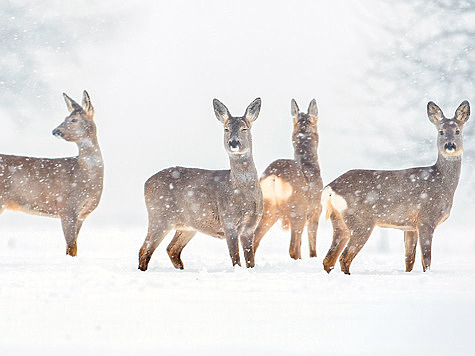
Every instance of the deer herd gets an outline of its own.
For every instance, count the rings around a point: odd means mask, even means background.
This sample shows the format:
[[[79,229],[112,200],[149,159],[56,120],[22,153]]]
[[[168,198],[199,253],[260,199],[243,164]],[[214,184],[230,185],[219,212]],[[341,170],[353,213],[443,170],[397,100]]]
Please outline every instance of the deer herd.
[[[175,268],[184,269],[181,251],[198,232],[226,240],[233,265],[240,265],[239,246],[240,241],[247,267],[254,267],[256,251],[263,237],[278,219],[284,228],[290,230],[289,257],[300,260],[302,233],[307,226],[310,257],[316,257],[316,239],[319,220],[323,208],[333,227],[333,241],[323,262],[324,270],[330,273],[339,257],[341,271],[350,275],[350,265],[370,236],[375,226],[396,228],[404,231],[406,272],[413,270],[418,240],[421,250],[423,271],[430,269],[432,240],[435,229],[449,216],[460,175],[463,146],[463,128],[470,115],[470,107],[467,101],[462,102],[452,118],[447,118],[436,104],[430,101],[427,105],[428,118],[436,128],[438,157],[434,165],[398,170],[349,170],[324,187],[321,177],[317,151],[319,139],[317,127],[318,111],[315,99],[311,101],[306,113],[300,111],[295,100],[291,100],[291,114],[294,127],[292,137],[295,159],[279,159],[269,164],[260,179],[253,159],[251,129],[260,112],[261,99],[257,98],[247,108],[243,116],[232,116],[226,106],[217,99],[213,101],[214,111],[224,130],[224,147],[230,162],[230,170],[208,170],[176,166],[162,170],[145,181],[144,193],[148,216],[148,233],[139,252],[139,270],[146,271],[154,250],[172,229],[175,233],[166,250]],[[83,91],[82,106],[63,93],[70,114],[51,134],[77,144],[79,152],[76,157],[50,159],[5,155],[0,155],[0,209],[20,210],[29,213],[60,218],[66,242],[66,254],[76,257],[78,234],[85,219],[98,205],[102,194],[104,166],[97,138],[93,107],[88,93]]]

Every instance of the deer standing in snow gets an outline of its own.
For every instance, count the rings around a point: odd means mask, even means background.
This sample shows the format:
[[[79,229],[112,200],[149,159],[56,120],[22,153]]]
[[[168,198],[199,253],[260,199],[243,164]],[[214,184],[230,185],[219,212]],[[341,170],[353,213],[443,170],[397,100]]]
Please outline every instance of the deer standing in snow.
[[[54,159],[26,157],[9,155],[0,155],[0,209],[18,210],[29,213],[60,218],[67,245],[66,254],[76,257],[77,251],[77,237],[84,220],[97,206],[101,198],[103,179],[103,162],[96,135],[96,127],[93,120],[94,110],[88,94],[84,90],[82,107],[64,93],[63,95],[70,113],[60,125],[51,132],[54,136],[62,138],[67,141],[76,143],[79,149],[78,157],[58,158]]]
[[[179,167],[168,168],[157,173],[146,181],[144,191],[149,220],[148,233],[139,253],[139,269],[143,271],[147,270],[150,259],[154,251],[170,230],[175,229],[175,235],[166,250],[175,268],[182,269],[181,251],[198,231],[219,238],[226,239],[233,265],[240,265],[238,238],[243,248],[247,268],[254,266],[253,234],[262,214],[262,196],[257,173],[252,155],[251,125],[258,117],[262,101],[258,97],[247,107],[244,117],[233,117],[222,103],[215,98],[213,102],[216,117],[224,125],[224,145],[230,160],[230,170],[208,170]]]
[[[432,166],[390,171],[380,170],[351,170],[337,178],[324,189],[322,196],[322,204],[327,207],[327,217],[331,219],[334,231],[332,244],[323,262],[324,268],[328,273],[332,270],[341,251],[346,247],[340,257],[341,270],[348,275],[351,263],[368,239],[375,226],[398,228],[404,231],[406,272],[412,271],[414,263],[417,243],[419,239],[422,256],[422,264],[424,272],[430,268],[432,239],[435,228],[449,217],[455,191],[460,177],[463,147],[463,128],[470,115],[470,105],[466,100],[457,108],[454,118],[446,118],[439,107],[431,101],[427,104],[428,117],[437,129],[437,138],[438,158],[436,163]]]
[[[311,257],[316,257],[316,236],[319,218],[322,210],[320,202],[323,184],[321,178],[317,152],[318,140],[317,122],[318,114],[317,105],[315,99],[311,101],[307,113],[300,112],[296,102],[292,98],[291,105],[291,111],[294,127],[292,138],[294,149],[294,159],[280,159],[271,163],[265,171],[260,181],[264,202],[263,216],[254,234],[254,250],[256,251],[263,237],[279,218],[282,222],[282,227],[291,229],[291,241],[289,251],[290,256],[295,259],[301,259],[301,238],[304,227],[308,225],[309,252]]]

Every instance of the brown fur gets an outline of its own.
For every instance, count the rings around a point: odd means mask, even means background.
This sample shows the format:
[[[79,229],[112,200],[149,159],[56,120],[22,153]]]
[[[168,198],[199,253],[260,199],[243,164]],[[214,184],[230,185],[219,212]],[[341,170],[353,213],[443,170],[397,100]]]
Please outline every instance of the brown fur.
[[[316,236],[321,209],[320,200],[323,183],[320,174],[317,152],[318,141],[317,120],[318,115],[315,99],[311,102],[307,114],[299,112],[297,104],[292,100],[291,109],[294,125],[294,129],[292,138],[294,147],[294,160],[282,159],[271,163],[264,173],[260,181],[264,200],[263,216],[254,234],[254,251],[257,249],[263,237],[279,218],[284,229],[291,229],[291,241],[289,249],[290,256],[295,259],[301,258],[301,237],[304,227],[308,226],[309,249],[310,257],[316,257]]]
[[[331,272],[339,255],[346,243],[348,244],[340,257],[341,270],[348,275],[351,263],[368,239],[375,226],[398,228],[405,231],[406,271],[412,271],[418,238],[419,239],[422,253],[422,263],[424,271],[430,268],[431,260],[431,247],[434,230],[441,223],[448,218],[452,206],[454,194],[460,177],[463,142],[462,130],[470,114],[469,104],[465,101],[459,106],[453,119],[446,119],[439,107],[432,102],[428,103],[428,115],[437,130],[438,161],[432,166],[390,171],[366,170],[351,170],[336,179],[326,187],[323,193],[324,199],[328,199],[328,211],[334,228],[333,242],[324,261],[324,267],[327,272]],[[342,198],[348,207],[342,206]]]
[[[179,167],[165,169],[150,177],[145,184],[145,197],[149,220],[148,234],[139,252],[139,270],[147,270],[150,259],[154,251],[170,230],[177,230],[167,249],[169,257],[176,268],[183,269],[180,252],[198,231],[218,238],[226,238],[233,265],[240,265],[238,240],[241,240],[247,267],[254,267],[254,251],[252,245],[253,234],[262,214],[262,195],[255,166],[252,157],[252,147],[251,124],[258,116],[261,103],[260,99],[253,100],[243,117],[232,117],[226,107],[215,98],[214,103],[215,115],[224,125],[224,144],[230,160],[230,170],[208,170]]]
[[[72,256],[77,255],[77,236],[84,220],[98,205],[102,193],[103,165],[101,153],[97,142],[95,125],[93,121],[94,111],[87,92],[84,92],[83,108],[64,94],[67,105],[71,113],[53,132],[54,135],[76,143],[79,148],[79,155],[75,157],[53,159],[16,156],[8,155],[0,155],[0,208],[21,211],[29,213],[60,218],[67,245],[66,253]]]

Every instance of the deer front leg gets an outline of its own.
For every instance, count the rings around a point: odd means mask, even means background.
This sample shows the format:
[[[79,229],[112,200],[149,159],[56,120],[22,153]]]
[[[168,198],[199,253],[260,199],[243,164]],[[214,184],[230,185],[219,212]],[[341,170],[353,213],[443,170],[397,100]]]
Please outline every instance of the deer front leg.
[[[77,256],[77,231],[78,231],[77,227],[78,219],[76,214],[71,212],[65,212],[60,215],[63,232],[66,240],[67,245],[66,254],[72,256]]]
[[[422,254],[422,261],[423,271],[430,269],[431,261],[431,248],[434,228],[428,224],[421,224],[418,229],[419,241]]]
[[[418,236],[417,231],[405,231],[404,233],[405,249],[405,256],[406,272],[408,272],[412,271],[415,259],[416,249]]]
[[[241,266],[239,253],[238,234],[236,229],[226,229],[225,231],[225,235],[228,247],[229,252],[232,262],[233,266],[237,265]],[[231,224],[226,224],[229,225]]]
[[[255,266],[255,256],[253,244],[253,237],[255,229],[255,225],[251,227],[246,227],[240,235],[241,246],[242,246],[247,268],[251,268]]]

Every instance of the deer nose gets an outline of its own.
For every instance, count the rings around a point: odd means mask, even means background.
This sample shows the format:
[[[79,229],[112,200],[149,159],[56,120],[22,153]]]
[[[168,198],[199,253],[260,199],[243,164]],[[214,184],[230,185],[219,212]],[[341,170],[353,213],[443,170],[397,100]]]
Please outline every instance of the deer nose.
[[[454,143],[446,143],[444,146],[445,151],[450,153],[456,151],[456,144]]]
[[[239,150],[240,146],[240,142],[236,140],[231,140],[230,142],[229,140],[229,145],[232,151],[236,151]]]
[[[63,133],[57,128],[53,130],[52,133],[55,136],[63,137]]]

